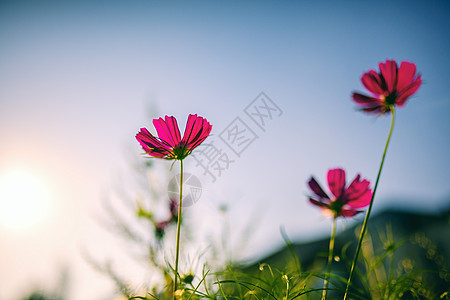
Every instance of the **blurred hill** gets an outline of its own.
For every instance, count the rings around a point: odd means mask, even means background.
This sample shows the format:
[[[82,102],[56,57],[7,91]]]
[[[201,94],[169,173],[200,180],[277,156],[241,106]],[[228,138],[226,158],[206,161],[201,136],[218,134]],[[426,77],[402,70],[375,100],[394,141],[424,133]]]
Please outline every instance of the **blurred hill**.
[[[438,293],[447,291],[450,286],[450,275],[448,271],[450,267],[450,205],[440,213],[426,213],[418,211],[408,211],[397,209],[387,209],[370,218],[368,230],[361,253],[364,263],[360,263],[359,268],[364,273],[370,270],[375,274],[359,274],[360,278],[367,275],[366,280],[375,282],[385,280],[389,274],[390,266],[398,274],[413,274]],[[320,272],[325,270],[326,259],[329,245],[329,237],[309,242],[293,243],[289,247],[285,246],[254,264],[244,267],[243,271],[247,273],[258,273],[260,263],[266,263],[287,273],[297,267],[293,253],[297,256],[302,270]],[[335,242],[335,259],[332,266],[332,273],[347,278],[358,240],[362,222],[337,234]],[[359,287],[363,279],[359,278]],[[389,257],[393,258],[392,265]],[[390,257],[388,253],[393,253]]]

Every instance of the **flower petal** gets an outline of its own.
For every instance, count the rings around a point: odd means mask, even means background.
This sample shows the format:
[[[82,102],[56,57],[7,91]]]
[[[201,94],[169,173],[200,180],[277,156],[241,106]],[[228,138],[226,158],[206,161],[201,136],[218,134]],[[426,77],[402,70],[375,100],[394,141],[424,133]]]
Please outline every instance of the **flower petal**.
[[[369,205],[371,201],[372,195],[372,190],[370,189],[368,189],[361,195],[357,198],[348,202],[347,203],[348,206],[354,209],[357,209],[365,207]]]
[[[339,214],[339,216],[348,217],[352,217],[362,212],[362,211],[355,210],[351,209],[343,208]]]
[[[344,191],[345,185],[345,171],[342,169],[339,168],[335,169],[330,169],[328,172],[327,177],[328,185],[330,189],[330,190],[336,198],[337,199],[339,199]]]
[[[195,115],[189,114],[184,134],[182,140],[183,144],[187,145],[193,141],[198,133],[200,122],[197,122],[198,118],[196,113]]]
[[[380,63],[379,66],[382,77],[383,78],[386,85],[386,87],[389,93],[391,93],[395,91],[397,83],[397,65],[396,61],[392,60],[386,60],[386,62],[384,63]]]
[[[327,209],[329,208],[329,204],[316,200],[312,198],[309,198],[310,203],[316,206],[323,208],[327,208]]]
[[[413,81],[416,71],[416,64],[405,61],[402,61],[400,66],[398,70],[398,77],[397,88],[396,86],[397,91],[401,91],[410,85]]]
[[[372,114],[384,113],[386,110],[383,102],[379,99],[362,94],[354,92],[352,95],[353,100],[359,105],[361,106],[363,111],[367,113],[374,113]]]
[[[184,135],[182,141],[185,146],[191,151],[203,142],[209,135],[213,126],[205,119],[196,115],[191,114],[188,118]]]
[[[396,101],[396,104],[400,107],[401,107],[406,103],[407,99],[411,96],[418,90],[421,85],[422,81],[421,76],[419,75],[412,84],[411,84],[405,88],[401,91],[400,92],[398,97]]]
[[[312,178],[308,181],[308,184],[311,189],[315,194],[321,198],[329,199],[329,196],[325,193],[321,187],[317,182],[314,177],[310,177]]]
[[[156,138],[145,128],[141,128],[140,133],[139,131],[137,135],[136,133],[136,138],[143,148],[145,152],[151,156],[156,157],[164,157],[170,153],[170,148],[163,144]]]
[[[368,107],[360,109],[367,113],[376,114],[381,114],[386,112],[386,110],[384,106],[379,105],[379,106]]]
[[[345,201],[350,201],[358,198],[362,195],[368,190],[370,183],[370,182],[364,179],[365,180],[360,181],[360,177],[359,173],[345,191],[342,197]]]
[[[191,151],[194,149],[204,141],[209,135],[212,129],[212,126],[206,119],[202,118],[202,122],[201,131],[198,136],[198,137],[194,142],[189,145],[189,147]]]
[[[380,104],[381,102],[379,99],[362,94],[355,92],[353,94],[352,92],[352,97],[355,102],[359,104]]]
[[[165,116],[165,121],[161,118],[153,120],[153,123],[158,133],[159,138],[163,141],[167,142],[172,148],[179,145],[180,141],[180,134],[177,123],[176,119],[173,117]]]
[[[384,93],[383,82],[378,73],[373,70],[371,70],[366,73],[364,73],[361,79],[361,81],[365,88],[371,92],[376,95],[383,95]]]
[[[181,137],[179,129],[176,118],[174,117],[165,116],[165,120],[169,130],[171,136],[175,145],[179,145],[179,144],[181,141]]]

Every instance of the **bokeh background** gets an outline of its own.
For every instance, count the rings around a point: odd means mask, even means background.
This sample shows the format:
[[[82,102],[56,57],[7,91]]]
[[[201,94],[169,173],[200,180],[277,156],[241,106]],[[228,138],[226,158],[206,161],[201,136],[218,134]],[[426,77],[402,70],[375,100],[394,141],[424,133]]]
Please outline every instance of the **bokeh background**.
[[[176,116],[182,129],[190,112],[207,118],[213,125],[213,141],[238,115],[252,126],[243,109],[264,91],[284,113],[269,123],[265,131],[253,127],[258,137],[214,183],[191,158],[185,169],[201,178],[203,190],[201,199],[188,209],[193,235],[202,238],[221,226],[216,215],[219,207],[226,205],[231,226],[229,244],[238,244],[241,232],[252,227],[246,249],[232,255],[234,259],[244,261],[263,256],[281,245],[280,226],[296,241],[309,240],[328,235],[330,222],[307,203],[306,181],[312,174],[324,184],[326,171],[332,167],[343,166],[351,177],[358,173],[371,180],[375,180],[390,121],[389,117],[371,117],[358,112],[350,97],[352,90],[363,90],[360,80],[362,74],[386,59],[407,60],[415,63],[423,77],[423,86],[397,114],[397,121],[376,200],[375,212],[391,207],[437,212],[449,205],[449,127],[450,39],[450,1],[396,1],[364,2],[348,1],[46,1],[0,1],[0,300],[19,299],[36,289],[58,289],[66,275],[69,299],[108,299],[115,291],[111,280],[91,267],[81,254],[86,250],[98,257],[117,257],[122,250],[97,222],[102,213],[102,199],[118,185],[126,186],[130,158],[144,159],[134,136],[144,126],[153,131],[150,118],[167,114]],[[137,275],[123,266],[123,272],[132,277]]]

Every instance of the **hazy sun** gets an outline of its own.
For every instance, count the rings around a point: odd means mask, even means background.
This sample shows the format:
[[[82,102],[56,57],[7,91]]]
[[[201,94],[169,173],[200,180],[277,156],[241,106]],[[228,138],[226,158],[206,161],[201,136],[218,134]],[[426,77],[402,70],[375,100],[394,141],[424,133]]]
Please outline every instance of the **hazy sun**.
[[[0,227],[5,227],[12,230],[30,228],[38,224],[48,216],[51,206],[51,196],[48,187],[39,177],[29,172],[22,170],[13,170],[0,176]]]

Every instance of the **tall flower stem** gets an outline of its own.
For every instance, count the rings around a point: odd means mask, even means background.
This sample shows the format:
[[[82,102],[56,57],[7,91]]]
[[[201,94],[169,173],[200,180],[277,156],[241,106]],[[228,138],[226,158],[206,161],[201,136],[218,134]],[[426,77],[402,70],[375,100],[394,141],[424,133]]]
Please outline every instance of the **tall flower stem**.
[[[180,160],[180,167],[181,171],[180,176],[180,187],[178,211],[177,229],[176,248],[175,269],[174,281],[173,292],[173,296],[174,300],[176,299],[175,294],[175,293],[177,289],[178,269],[179,254],[180,242],[181,227],[182,211],[182,202],[183,196],[182,198],[183,178],[183,160]]]
[[[330,274],[331,270],[331,266],[333,258],[334,247],[336,230],[336,217],[334,217],[333,220],[332,231],[330,239],[329,248],[328,262],[327,271],[324,282],[324,288],[322,296],[322,300],[325,300],[326,298],[328,286],[328,281]]]
[[[348,280],[343,300],[346,300],[348,295],[354,272],[362,245],[362,244],[367,227],[369,218],[373,204],[378,185],[384,163],[387,151],[390,141],[394,126],[395,122],[395,109],[392,105],[390,108],[391,114],[392,112],[391,124],[389,132],[383,154],[380,166],[376,180],[372,196],[363,224],[360,235],[359,241],[351,268],[350,274]]]

